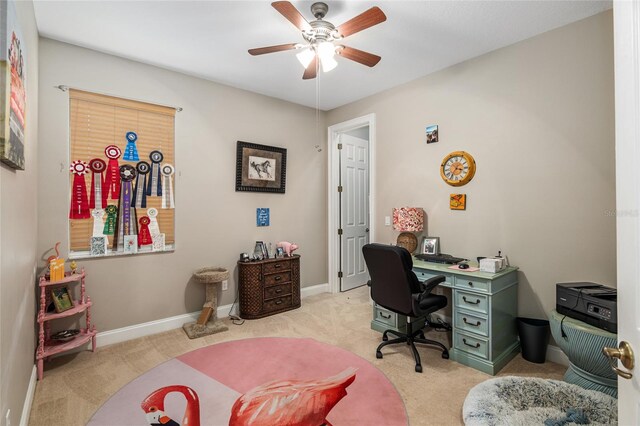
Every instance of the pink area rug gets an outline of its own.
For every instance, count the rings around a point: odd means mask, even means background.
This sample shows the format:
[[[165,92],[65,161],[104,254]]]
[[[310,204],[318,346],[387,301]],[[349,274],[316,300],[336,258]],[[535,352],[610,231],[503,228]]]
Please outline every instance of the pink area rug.
[[[395,388],[383,374],[366,360],[346,350],[310,339],[284,338],[254,338],[217,344],[190,352],[155,367],[122,388],[105,403],[89,421],[89,425],[161,425],[165,426],[234,425],[274,426],[287,425],[360,425],[377,426],[407,425],[408,421],[403,401]]]

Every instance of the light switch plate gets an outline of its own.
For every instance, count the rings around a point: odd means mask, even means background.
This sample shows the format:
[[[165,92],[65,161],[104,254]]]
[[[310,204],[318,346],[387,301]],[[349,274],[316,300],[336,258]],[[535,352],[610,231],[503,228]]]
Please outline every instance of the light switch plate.
[[[391,220],[390,216],[385,216],[385,226],[390,226],[391,224]]]

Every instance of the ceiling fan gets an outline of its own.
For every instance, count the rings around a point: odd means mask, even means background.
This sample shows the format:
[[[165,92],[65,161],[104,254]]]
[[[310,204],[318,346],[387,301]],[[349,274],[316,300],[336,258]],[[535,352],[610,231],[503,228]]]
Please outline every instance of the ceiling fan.
[[[311,4],[311,11],[316,20],[308,22],[295,7],[288,1],[277,1],[272,3],[273,7],[301,31],[306,44],[292,43],[252,49],[248,51],[252,56],[297,49],[301,51],[296,56],[305,69],[302,79],[311,79],[316,78],[318,69],[318,58],[325,73],[338,66],[333,56],[337,53],[341,56],[370,67],[374,66],[380,61],[381,57],[367,52],[339,44],[334,44],[334,42],[373,26],[385,21],[387,16],[377,7],[373,7],[337,27],[323,19],[328,11],[328,4],[321,2]]]

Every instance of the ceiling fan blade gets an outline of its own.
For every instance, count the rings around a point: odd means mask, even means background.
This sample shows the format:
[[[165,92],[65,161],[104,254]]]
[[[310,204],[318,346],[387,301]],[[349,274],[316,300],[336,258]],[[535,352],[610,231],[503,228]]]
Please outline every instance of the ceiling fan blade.
[[[366,11],[337,27],[337,31],[342,37],[346,37],[385,21],[386,21],[386,16],[379,7],[372,7]]]
[[[288,43],[290,44],[285,44],[251,49],[247,51],[253,56],[259,55],[277,52],[295,49],[297,45],[294,43]]]
[[[295,26],[302,31],[307,31],[311,29],[311,27],[309,23],[291,3],[287,1],[276,1],[271,4],[273,7]]]
[[[302,78],[304,80],[316,78],[317,74],[317,56],[314,56],[314,57],[305,70],[305,71]]]
[[[367,66],[372,67],[376,65],[381,59],[381,57],[370,53],[353,48],[345,46],[341,46],[341,48],[337,49],[337,53],[342,56],[346,58]]]

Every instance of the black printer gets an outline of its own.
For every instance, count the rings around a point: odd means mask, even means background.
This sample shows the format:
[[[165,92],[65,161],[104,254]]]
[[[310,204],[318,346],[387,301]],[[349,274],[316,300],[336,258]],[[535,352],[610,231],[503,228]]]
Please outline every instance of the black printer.
[[[593,326],[613,333],[617,333],[617,289],[599,284],[586,282],[577,282],[573,283],[556,283],[556,309],[558,313],[583,321]]]

